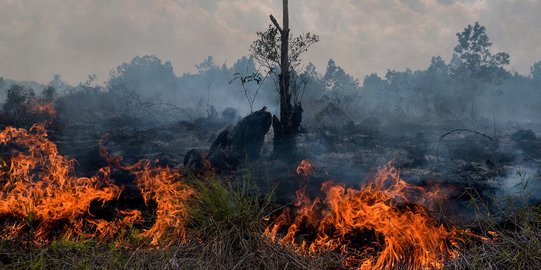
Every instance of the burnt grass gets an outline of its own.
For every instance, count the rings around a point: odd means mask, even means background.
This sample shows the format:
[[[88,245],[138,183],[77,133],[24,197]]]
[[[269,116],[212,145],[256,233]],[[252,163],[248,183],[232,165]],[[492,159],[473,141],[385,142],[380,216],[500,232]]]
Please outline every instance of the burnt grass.
[[[338,129],[309,124],[297,138],[299,157],[313,161],[316,173],[307,180],[294,173],[298,162],[285,162],[271,158],[272,146],[272,131],[267,134],[260,159],[253,162],[245,162],[238,170],[218,176],[223,183],[249,183],[249,196],[263,197],[270,192],[274,195],[265,215],[272,216],[295,201],[295,191],[306,183],[309,196],[321,195],[319,188],[323,182],[331,180],[358,188],[375,173],[378,167],[391,161],[407,182],[426,187],[437,185],[446,189],[447,201],[431,214],[443,224],[468,228],[481,235],[491,236],[489,230],[498,234],[489,241],[472,240],[465,243],[460,258],[448,263],[448,269],[533,269],[541,264],[541,215],[538,207],[540,179],[537,169],[541,162],[541,142],[531,130],[505,127],[483,127],[455,132],[442,136],[455,128],[402,123],[398,126],[374,126],[351,125]],[[253,269],[341,269],[343,256],[337,253],[314,255],[299,255],[284,247],[270,243],[260,237],[265,220],[249,230],[238,229],[233,225],[206,235],[204,240],[196,227],[188,243],[165,249],[147,249],[132,245],[128,248],[88,240],[70,241],[59,239],[40,247],[13,241],[0,241],[0,269]],[[78,162],[76,169],[78,175],[92,175],[101,167],[107,165],[98,152],[98,141],[108,134],[105,144],[112,154],[124,156],[124,163],[134,163],[139,159],[159,160],[158,164],[183,169],[187,175],[198,175],[182,168],[184,154],[191,149],[207,149],[218,133],[230,123],[206,119],[199,119],[151,127],[141,127],[120,123],[113,125],[79,124],[67,126],[55,126],[49,130],[49,136],[58,146],[61,154],[75,158]],[[113,179],[126,188],[119,200],[105,206],[92,206],[92,214],[106,218],[115,209],[134,208],[143,210],[149,217],[144,226],[150,226],[155,205],[145,205],[133,184],[133,179],[127,172],[113,171]],[[371,242],[382,242],[368,232],[360,232],[358,236]],[[357,247],[367,244],[357,239],[352,241]],[[2,157],[9,157],[9,149],[2,149]]]

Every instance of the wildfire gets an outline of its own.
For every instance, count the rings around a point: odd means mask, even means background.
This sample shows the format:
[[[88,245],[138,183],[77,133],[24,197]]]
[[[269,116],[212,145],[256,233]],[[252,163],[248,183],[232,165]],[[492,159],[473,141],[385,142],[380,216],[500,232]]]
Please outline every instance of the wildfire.
[[[39,244],[47,241],[53,232],[63,233],[66,238],[83,237],[94,237],[98,239],[113,239],[123,228],[130,228],[135,224],[143,222],[142,214],[138,209],[117,210],[116,216],[111,220],[97,218],[91,214],[91,205],[98,203],[104,204],[118,199],[123,189],[110,178],[111,167],[102,167],[97,175],[90,177],[77,177],[74,172],[75,160],[60,155],[56,145],[49,140],[45,127],[51,120],[33,126],[28,130],[20,128],[8,127],[0,132],[0,145],[10,146],[12,152],[7,162],[0,158],[0,217],[4,218],[1,229],[1,238],[16,238],[25,230],[33,232],[33,241]],[[104,147],[100,147],[101,154],[116,168],[130,171],[135,177],[135,183],[146,203],[155,202],[157,206],[155,220],[151,228],[144,230],[140,235],[151,239],[150,245],[159,246],[168,245],[177,240],[186,241],[186,222],[188,218],[188,210],[187,203],[195,191],[181,181],[181,173],[166,167],[153,166],[149,160],[142,160],[131,166],[120,165],[121,157],[110,155]],[[46,113],[52,119],[56,113],[52,104],[39,103],[34,108],[35,113]]]
[[[125,165],[121,164],[122,157],[111,155],[103,145],[100,145],[100,154],[113,166],[119,169],[130,171],[135,177],[135,182],[144,199],[145,203],[153,201],[157,204],[156,216],[156,220],[153,226],[142,233],[143,236],[151,238],[151,245],[170,245],[177,240],[186,241],[186,224],[189,218],[189,208],[188,203],[195,193],[193,189],[180,180],[182,176],[180,171],[175,171],[168,167],[152,167],[150,160],[141,160],[135,164],[131,165]]]
[[[7,162],[0,157],[0,196],[1,238],[18,238],[23,231],[30,231],[35,243],[42,243],[50,239],[54,232],[62,232],[66,238],[93,237],[103,240],[115,238],[125,229],[144,222],[142,211],[135,209],[116,210],[115,216],[107,221],[92,215],[91,206],[118,200],[123,189],[110,178],[112,168],[128,171],[134,176],[136,185],[145,203],[156,205],[155,219],[150,227],[141,231],[142,236],[149,239],[152,246],[167,246],[179,241],[186,241],[186,225],[189,218],[189,203],[195,194],[195,190],[182,181],[182,172],[171,168],[158,166],[147,160],[141,160],[131,165],[122,164],[122,157],[110,154],[100,141],[100,153],[109,164],[92,177],[77,177],[74,170],[75,160],[60,155],[56,145],[49,140],[45,127],[50,121],[34,125],[29,129],[9,127],[0,132],[0,145],[11,147],[12,151]],[[300,252],[310,252],[339,251],[346,254],[345,264],[363,269],[390,269],[405,264],[411,269],[442,269],[445,259],[456,257],[460,231],[440,225],[430,216],[428,211],[441,196],[439,190],[431,191],[406,183],[389,163],[378,170],[376,177],[360,189],[348,188],[341,184],[326,182],[320,187],[325,197],[312,199],[306,195],[306,185],[296,193],[295,211],[285,210],[263,234],[271,240],[291,246]],[[309,160],[303,160],[295,171],[306,180],[314,173],[314,166]],[[36,107],[36,112],[46,113],[52,118],[55,114],[54,107],[44,104]]]
[[[302,160],[296,169],[296,173],[305,177],[311,176],[314,172],[314,168],[310,160]]]
[[[103,203],[116,199],[122,190],[110,180],[110,168],[102,168],[97,176],[89,177],[75,177],[73,168],[75,161],[60,155],[55,144],[48,139],[46,130],[42,124],[38,124],[27,130],[8,127],[0,133],[0,145],[12,144],[14,149],[8,163],[4,163],[0,175],[1,186],[0,215],[19,218],[23,223],[5,227],[6,235],[15,235],[26,227],[36,225],[34,235],[37,241],[44,240],[53,229],[61,226],[67,232],[68,236],[85,235],[84,222],[88,221],[99,226],[108,226],[109,221],[94,219],[90,213],[90,204],[95,201]],[[98,232],[90,234],[93,236]]]
[[[34,102],[30,108],[29,112],[37,114],[46,114],[49,118],[51,120],[55,118],[57,114],[56,109],[55,109],[53,104],[49,102]]]
[[[405,264],[411,269],[442,269],[445,259],[457,256],[456,248],[459,237],[456,229],[438,226],[427,210],[439,192],[429,192],[420,187],[410,185],[401,179],[397,170],[389,164],[379,169],[374,180],[365,185],[361,189],[347,188],[343,185],[327,182],[322,185],[321,190],[325,195],[324,199],[317,198],[312,200],[306,195],[304,188],[297,192],[297,198],[295,203],[296,213],[292,216],[290,210],[284,211],[271,226],[267,227],[264,233],[270,240],[291,246],[300,252],[318,252],[338,250],[346,254],[345,265],[358,267],[360,269],[392,269]],[[284,229],[286,234],[280,238],[279,233]],[[373,235],[372,239],[361,239]]]

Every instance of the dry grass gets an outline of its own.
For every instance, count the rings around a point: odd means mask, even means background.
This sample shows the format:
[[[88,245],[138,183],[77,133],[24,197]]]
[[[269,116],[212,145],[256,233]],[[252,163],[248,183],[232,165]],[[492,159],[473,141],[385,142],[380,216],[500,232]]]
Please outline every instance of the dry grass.
[[[206,179],[200,181],[194,180],[190,183],[198,188],[198,196],[191,214],[192,218],[188,230],[188,242],[163,249],[149,249],[144,239],[134,233],[130,239],[123,239],[121,248],[117,247],[118,242],[102,243],[90,240],[56,240],[41,248],[28,244],[24,245],[19,241],[0,241],[0,269],[331,269],[340,269],[340,256],[331,253],[317,256],[300,255],[279,245],[272,243],[261,236],[263,228],[263,220],[270,207],[271,195],[260,197],[247,194],[248,186],[244,183],[237,186],[222,183],[219,179]]]
[[[196,241],[162,250],[158,249],[150,250],[141,248],[130,249],[116,248],[112,246],[97,244],[93,242],[56,242],[46,247],[41,248],[31,247],[22,247],[16,243],[4,242],[0,245],[0,269],[331,269],[340,269],[339,259],[331,254],[316,257],[300,256],[280,246],[268,243],[258,236],[247,237],[235,231],[227,231],[208,239],[203,243]]]
[[[483,233],[494,232],[494,236],[488,241],[473,241],[462,253],[458,259],[449,263],[448,269],[499,269],[503,270],[512,269],[539,269],[541,266],[541,207],[525,207],[519,210],[514,214],[508,217],[497,225],[487,222],[482,227]]]
[[[191,213],[192,219],[188,228],[188,242],[163,249],[150,249],[146,247],[145,241],[135,233],[123,242],[123,247],[119,248],[115,243],[101,243],[91,240],[56,240],[43,247],[38,247],[14,241],[0,241],[0,269],[344,269],[341,263],[343,257],[336,253],[309,255],[298,254],[287,248],[269,241],[261,236],[266,215],[272,211],[270,195],[255,196],[244,183],[239,185],[225,184],[217,179],[207,179],[203,181],[194,180],[190,183],[198,189],[199,194]],[[541,264],[541,207],[524,207],[496,223],[490,215],[479,219],[480,234],[490,236],[489,230],[497,235],[486,242],[474,238],[469,239],[459,258],[446,264],[446,269],[538,269]]]

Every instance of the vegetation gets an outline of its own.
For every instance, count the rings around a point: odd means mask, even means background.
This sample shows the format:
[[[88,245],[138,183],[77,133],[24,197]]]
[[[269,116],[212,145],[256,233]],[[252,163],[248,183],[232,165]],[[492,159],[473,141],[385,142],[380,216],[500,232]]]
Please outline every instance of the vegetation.
[[[298,89],[291,89],[291,82],[295,80],[296,71],[300,65],[300,55],[308,50],[311,45],[319,41],[319,36],[307,33],[291,39],[290,34],[288,0],[283,0],[283,12],[282,25],[279,24],[272,14],[270,18],[274,26],[270,25],[268,30],[264,32],[257,32],[258,39],[252,43],[250,49],[254,58],[271,73],[278,78],[280,113],[279,117],[273,116],[274,142],[274,154],[283,159],[287,158],[295,160],[296,148],[296,136],[300,130],[303,110],[301,103],[298,97],[299,92]],[[279,72],[275,70],[279,67]]]
[[[126,245],[120,246],[116,243],[103,243],[85,239],[71,240],[60,238],[44,246],[24,245],[19,242],[9,241],[0,241],[0,264],[2,269],[171,269],[342,269],[340,255],[329,253],[306,255],[301,255],[281,245],[272,243],[261,235],[265,220],[265,215],[271,211],[270,196],[262,198],[248,193],[246,185],[238,187],[223,183],[217,178],[202,180],[193,180],[192,184],[198,188],[199,196],[192,210],[193,216],[188,234],[189,242],[164,249],[150,249],[142,248],[143,240],[136,236]],[[477,237],[470,238],[456,260],[449,261],[446,265],[446,269],[535,269],[541,262],[541,209],[537,206],[520,208],[513,214],[498,223],[493,222],[492,216],[479,216],[478,222],[483,226],[479,234],[487,236],[487,240],[481,240]]]
[[[370,123],[382,122],[388,125],[417,122],[456,127],[457,122],[461,125],[514,121],[531,122],[541,113],[540,105],[541,61],[533,64],[530,75],[513,74],[504,68],[510,61],[510,56],[504,52],[491,52],[491,43],[483,26],[475,23],[457,34],[458,40],[452,60],[448,63],[441,57],[433,57],[428,67],[422,70],[388,71],[383,78],[376,74],[367,75],[361,83],[331,59],[322,75],[310,63],[301,71],[298,56],[319,39],[310,33],[290,40],[287,74],[277,72],[278,78],[296,77],[288,80],[297,96],[286,102],[303,100],[306,105],[305,119],[321,118],[328,110],[334,115],[350,116],[356,123],[378,118]],[[1,116],[3,125],[26,127],[39,121],[40,116],[32,113],[32,105],[42,102],[54,102],[58,112],[58,121],[64,125],[107,123],[114,127],[123,124],[132,127],[177,123],[184,120],[203,121],[209,125],[217,121],[235,121],[238,107],[242,115],[258,106],[268,105],[276,112],[281,101],[271,94],[277,86],[260,78],[255,62],[264,63],[269,70],[276,72],[276,67],[283,63],[281,36],[290,34],[276,24],[264,33],[258,33],[259,38],[252,47],[253,58],[244,57],[231,66],[216,64],[211,56],[197,66],[197,73],[175,76],[170,62],[163,62],[155,56],[137,57],[115,69],[105,85],[97,85],[92,75],[87,82],[70,87],[57,76],[46,86],[34,89],[22,83],[9,83],[0,77],[0,87],[5,93]],[[187,183],[197,190],[197,198],[191,205],[187,236],[188,242],[163,249],[142,248],[145,242],[136,232],[126,231],[124,241],[97,242],[89,239],[67,239],[61,235],[45,246],[6,240],[0,240],[0,268],[7,269],[237,269],[341,269],[343,256],[333,253],[301,255],[284,246],[272,243],[262,235],[269,216],[275,209],[272,194],[262,194],[247,179],[238,182],[212,177],[202,178],[198,176]],[[446,263],[448,269],[514,269],[537,268],[541,263],[541,208],[537,205],[528,205],[512,211],[479,213],[475,232],[486,239],[475,236],[467,239],[459,257]],[[256,95],[249,95],[245,84],[251,80],[258,83]],[[313,125],[314,121],[304,121],[308,125]],[[240,103],[245,97],[249,104]],[[33,223],[31,214],[28,223]],[[484,204],[479,198],[476,203]]]
[[[36,246],[32,244],[23,245],[18,241],[0,241],[0,265],[2,269],[177,269],[323,269],[340,266],[339,258],[331,254],[319,256],[302,256],[284,247],[270,242],[262,237],[265,216],[270,210],[271,195],[262,198],[248,193],[248,185],[244,184],[237,187],[222,182],[216,178],[211,177],[203,180],[191,180],[191,184],[198,189],[198,196],[192,209],[192,217],[188,235],[189,242],[162,249],[153,249],[143,248],[145,240],[135,235],[130,239],[119,242],[113,241],[106,243],[83,239],[66,239],[61,237],[44,246]]]

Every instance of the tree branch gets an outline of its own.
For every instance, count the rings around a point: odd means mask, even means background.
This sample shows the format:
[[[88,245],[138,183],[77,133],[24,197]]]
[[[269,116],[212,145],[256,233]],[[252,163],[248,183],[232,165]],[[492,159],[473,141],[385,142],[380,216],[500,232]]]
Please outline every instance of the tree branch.
[[[278,30],[282,33],[283,30],[282,29],[277,21],[273,15],[271,13],[270,18],[272,22]]]

